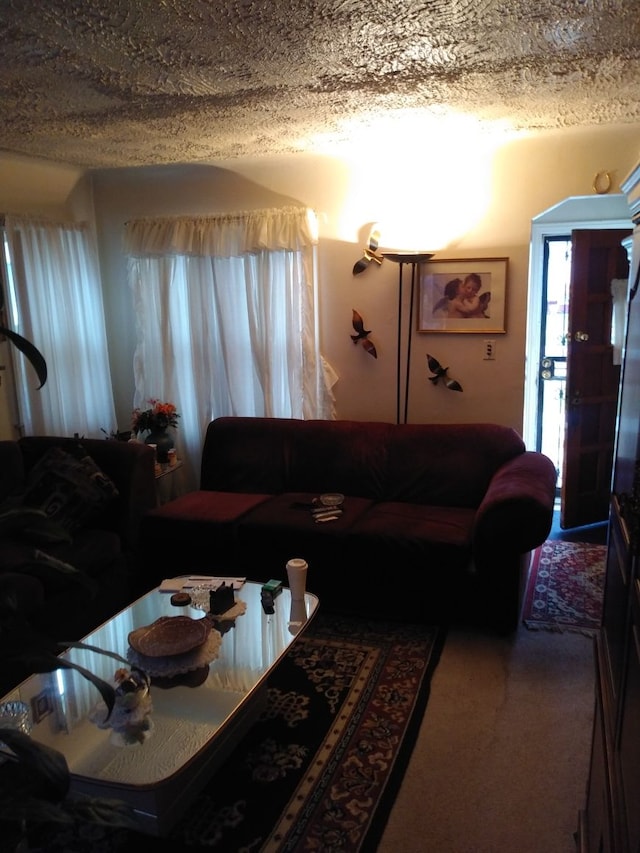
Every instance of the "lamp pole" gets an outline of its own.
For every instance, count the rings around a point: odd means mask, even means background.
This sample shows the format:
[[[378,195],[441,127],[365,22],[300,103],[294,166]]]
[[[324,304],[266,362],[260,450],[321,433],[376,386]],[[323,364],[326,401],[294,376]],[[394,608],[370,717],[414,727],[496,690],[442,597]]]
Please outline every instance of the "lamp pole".
[[[427,261],[433,256],[434,252],[418,251],[416,252],[382,252],[383,256],[394,262],[399,264],[398,297],[397,363],[396,368],[396,423],[400,424],[401,398],[401,363],[404,301],[403,300],[403,270],[405,265],[409,265],[411,269],[409,311],[407,334],[405,376],[403,423],[407,423],[409,390],[413,315],[415,296],[415,289],[418,273],[419,264]]]

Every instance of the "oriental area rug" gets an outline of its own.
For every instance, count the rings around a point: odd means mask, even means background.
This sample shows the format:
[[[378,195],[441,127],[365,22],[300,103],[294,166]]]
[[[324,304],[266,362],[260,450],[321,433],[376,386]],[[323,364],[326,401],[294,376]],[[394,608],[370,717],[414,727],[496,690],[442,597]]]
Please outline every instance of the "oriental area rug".
[[[266,710],[241,744],[203,790],[167,839],[153,839],[150,849],[174,851],[203,848],[220,853],[306,851],[332,851],[336,853],[375,850],[408,761],[427,703],[431,681],[444,641],[444,629],[404,624],[361,621],[319,614],[270,677]]]
[[[549,540],[534,551],[524,599],[523,614],[524,625],[531,630],[570,631],[592,634],[599,628],[601,622],[604,587],[606,549],[604,545],[556,540]]]

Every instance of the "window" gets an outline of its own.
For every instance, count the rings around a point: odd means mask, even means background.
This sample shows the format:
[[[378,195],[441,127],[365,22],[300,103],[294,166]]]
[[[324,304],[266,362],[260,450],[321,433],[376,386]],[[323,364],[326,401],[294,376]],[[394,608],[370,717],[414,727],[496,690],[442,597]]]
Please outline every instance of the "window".
[[[315,216],[305,208],[286,208],[213,217],[128,222],[125,236],[138,333],[135,361],[135,405],[142,407],[151,398],[174,402],[182,418],[175,442],[186,469],[185,474],[190,488],[198,484],[200,455],[208,422],[223,415],[307,418],[334,418],[332,385],[336,378],[318,350],[315,269]]]

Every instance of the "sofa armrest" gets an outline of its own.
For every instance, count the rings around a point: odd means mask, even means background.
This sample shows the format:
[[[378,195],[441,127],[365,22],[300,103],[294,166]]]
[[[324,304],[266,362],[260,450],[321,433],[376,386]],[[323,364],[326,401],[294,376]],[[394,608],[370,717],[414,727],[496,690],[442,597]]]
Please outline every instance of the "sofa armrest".
[[[153,450],[147,445],[136,442],[124,442],[109,440],[44,436],[22,437],[19,442],[23,454],[26,471],[30,470],[38,459],[52,446],[70,450],[74,446],[81,445],[105,474],[109,476],[118,490],[118,496],[91,522],[92,526],[118,533],[122,541],[123,550],[130,550],[138,543],[139,527],[142,516],[157,505],[154,468],[155,460]]]
[[[0,442],[0,503],[6,499],[20,492],[24,486],[24,469],[22,457],[18,443],[12,440],[4,440]]]
[[[494,476],[476,514],[473,535],[474,562],[480,571],[498,553],[523,554],[536,548],[546,540],[552,525],[557,473],[553,462],[546,455],[533,451],[527,451],[501,466]]]
[[[143,516],[150,510],[157,506],[157,497],[155,477],[155,454],[150,446],[137,442],[124,442],[112,440],[83,440],[82,444],[102,470],[109,475],[118,489],[119,495],[109,507],[105,515],[106,526],[120,534],[124,550],[129,550],[138,544],[140,523]]]

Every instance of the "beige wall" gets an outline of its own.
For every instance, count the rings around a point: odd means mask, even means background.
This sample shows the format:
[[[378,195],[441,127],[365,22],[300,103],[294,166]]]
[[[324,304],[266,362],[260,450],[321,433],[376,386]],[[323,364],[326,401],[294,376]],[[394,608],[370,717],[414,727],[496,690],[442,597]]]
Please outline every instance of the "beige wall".
[[[607,128],[567,130],[515,138],[505,134],[476,140],[469,131],[454,143],[430,149],[427,139],[418,139],[419,145],[403,146],[400,128],[386,148],[377,148],[372,139],[358,152],[335,156],[299,155],[261,161],[101,171],[93,174],[93,187],[119,427],[126,428],[132,404],[134,325],[121,243],[124,221],[141,216],[211,213],[296,203],[316,209],[320,223],[318,262],[322,351],[341,378],[335,388],[338,417],[395,420],[398,267],[389,261],[354,278],[351,269],[361,252],[371,222],[380,222],[384,248],[437,249],[436,258],[508,257],[507,333],[497,337],[497,356],[494,362],[482,361],[483,334],[413,334],[409,421],[447,422],[488,420],[522,428],[523,388],[530,228],[532,218],[569,196],[592,194],[595,174],[604,170],[612,174],[612,192],[620,192],[619,183],[634,166],[640,153],[640,125]],[[435,355],[465,387],[462,395],[429,383],[425,352]],[[350,341],[352,308],[362,313],[378,351],[377,361]],[[71,191],[63,186],[68,169],[56,176],[54,195],[64,207]],[[52,188],[45,178],[42,193],[51,204]],[[29,204],[38,204],[38,189],[31,185]],[[0,206],[6,206],[0,184]]]
[[[74,218],[80,220],[92,217],[92,207],[89,182],[84,176],[84,170],[76,167],[4,153],[0,153],[0,210],[3,214],[26,214],[47,216],[53,218]]]

